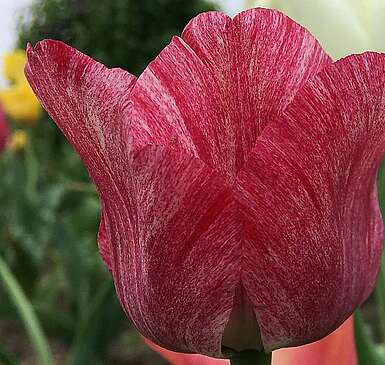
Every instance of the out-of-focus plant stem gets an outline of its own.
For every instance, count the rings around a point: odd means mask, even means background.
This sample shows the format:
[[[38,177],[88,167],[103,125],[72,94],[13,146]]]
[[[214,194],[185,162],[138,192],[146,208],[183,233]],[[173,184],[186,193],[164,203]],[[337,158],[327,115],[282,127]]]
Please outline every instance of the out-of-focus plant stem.
[[[25,153],[25,161],[27,174],[26,189],[30,199],[34,202],[36,200],[38,195],[37,192],[38,173],[39,169],[38,167],[38,163],[33,146],[30,139],[26,146]]]
[[[48,344],[31,304],[24,294],[20,286],[5,262],[4,262],[0,256],[0,279],[13,302],[22,320],[32,346],[36,353],[39,365],[53,365],[54,363],[52,355]]]
[[[374,293],[377,305],[378,312],[379,316],[380,327],[382,336],[382,340],[385,341],[385,255],[383,252],[381,259],[381,266],[379,275],[376,287]]]
[[[89,358],[89,350],[94,351],[92,344],[90,345],[89,341],[92,341],[93,327],[98,320],[98,316],[104,305],[107,297],[113,295],[114,287],[109,277],[102,283],[93,300],[89,305],[87,309],[87,315],[79,324],[79,326],[76,332],[77,334],[73,344],[71,353],[66,365],[79,365],[84,364],[85,360]]]

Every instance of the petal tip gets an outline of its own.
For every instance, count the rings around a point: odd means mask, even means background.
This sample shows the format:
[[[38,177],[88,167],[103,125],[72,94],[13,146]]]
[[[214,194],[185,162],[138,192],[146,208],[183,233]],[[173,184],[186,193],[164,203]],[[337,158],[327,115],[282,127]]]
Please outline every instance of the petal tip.
[[[219,21],[227,22],[231,22],[232,18],[228,15],[223,12],[219,11],[208,11],[199,14],[190,20],[185,27],[182,32],[182,38],[184,38],[185,34],[189,32],[194,26],[195,24],[199,24],[200,26],[205,25],[211,26],[215,18]]]
[[[33,73],[32,72],[32,68],[33,64],[35,61],[36,57],[39,57],[42,53],[46,53],[49,48],[55,45],[65,46],[68,47],[66,44],[60,41],[49,39],[45,39],[40,41],[39,41],[33,46],[31,42],[28,42],[26,48],[27,61],[25,67],[25,74],[28,80],[28,76]]]
[[[260,15],[270,15],[272,14],[282,16],[288,18],[289,18],[287,15],[280,11],[276,9],[267,8],[261,7],[256,7],[248,9],[247,9],[240,12],[234,16],[233,20],[241,19],[245,17]]]
[[[27,56],[32,55],[33,51],[33,47],[31,43],[29,42],[28,41],[26,48],[26,52]]]

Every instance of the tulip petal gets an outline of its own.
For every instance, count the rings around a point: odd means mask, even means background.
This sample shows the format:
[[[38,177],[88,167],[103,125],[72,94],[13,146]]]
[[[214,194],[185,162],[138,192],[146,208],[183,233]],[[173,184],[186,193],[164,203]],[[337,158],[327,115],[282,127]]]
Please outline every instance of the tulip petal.
[[[272,361],[272,365],[357,365],[357,360],[353,327],[353,319],[351,316],[344,324],[328,336],[319,341],[303,346],[285,349],[281,349],[273,352]],[[206,357],[199,355],[192,355],[173,352],[164,349],[144,338],[145,343],[173,365],[230,365],[230,360],[219,360]]]
[[[372,48],[372,41],[376,36],[369,33],[374,21],[362,22],[360,18],[365,14],[366,6],[376,10],[379,15],[383,13],[369,1],[353,0],[335,0],[331,1],[317,0],[308,1],[298,0],[283,1],[279,0],[256,0],[254,5],[278,9],[288,15],[308,29],[320,42],[324,49],[328,52],[335,58],[340,58],[354,52],[361,52]],[[359,3],[359,6],[353,4],[353,2]],[[327,19],[327,21],[320,21],[320,19]]]
[[[153,350],[159,354],[172,365],[230,365],[230,360],[223,360],[215,359],[208,357],[200,355],[179,353],[170,351],[163,348],[144,338],[144,342]]]
[[[342,324],[339,328],[325,338],[310,344],[298,347],[277,350],[273,354],[273,358],[272,365],[297,365],[301,364],[312,365],[358,365],[353,326],[353,317],[350,317],[347,321]]]
[[[25,70],[25,74],[35,93],[39,98],[43,106],[51,116],[66,137],[79,153],[98,189],[111,190],[111,181],[117,179],[125,163],[124,157],[128,155],[130,148],[128,141],[124,138],[124,124],[128,122],[128,115],[130,107],[129,94],[135,82],[135,77],[120,69],[109,69],[73,48],[59,41],[46,40],[36,44],[34,49],[29,45],[27,50],[28,60]]]
[[[220,176],[199,160],[178,151],[168,151],[165,147],[149,146],[138,152],[133,163],[131,192],[135,207],[129,213],[126,202],[116,199],[103,199],[103,212],[106,240],[113,243],[114,265],[113,273],[118,294],[123,307],[141,333],[166,348],[187,352],[197,352],[219,357],[221,351],[221,337],[232,309],[233,293],[239,280],[239,267],[240,253],[238,248],[240,229],[234,213],[235,209],[231,191]],[[126,222],[132,222],[131,228]]]
[[[129,94],[135,78],[121,70],[110,70],[70,47],[55,41],[45,41],[28,50],[29,61],[26,68],[26,75],[43,105],[81,156],[100,193],[102,208],[99,242],[100,252],[113,275],[119,297],[125,310],[142,333],[166,347],[206,353],[218,356],[221,350],[221,337],[232,308],[233,293],[239,278],[239,270],[235,267],[240,254],[235,252],[239,241],[239,226],[235,219],[234,206],[230,190],[223,179],[198,159],[177,151],[169,153],[162,147],[150,146],[138,151],[132,148],[128,134],[130,105]]]
[[[182,39],[176,37],[148,67],[140,77],[132,92],[134,106],[132,127],[144,145],[156,144],[180,148],[199,158],[215,169],[231,183],[235,177],[265,126],[284,110],[301,87],[331,61],[309,32],[279,12],[265,9],[254,9],[240,14],[233,20],[222,13],[214,12],[204,13],[193,19],[183,32]]]
[[[328,67],[302,89],[283,115],[265,129],[259,138],[243,170],[238,176],[236,193],[244,228],[244,286],[254,306],[265,347],[270,350],[282,347],[297,345],[321,338],[341,324],[368,295],[373,287],[378,271],[383,239],[383,226],[377,200],[376,173],[385,149],[385,54],[366,53],[362,55],[348,57]]]
[[[128,171],[129,153],[131,149],[125,126],[128,122],[130,106],[129,98],[130,92],[135,82],[135,77],[120,69],[109,69],[73,48],[59,41],[46,40],[38,43],[34,49],[29,45],[27,50],[28,56],[28,62],[25,69],[25,74],[35,93],[39,98],[43,106],[51,116],[63,133],[80,155],[99,191],[106,195],[116,194],[117,186],[121,185]],[[101,254],[107,266],[111,269],[111,260],[108,256],[110,251],[108,243],[103,237],[103,218],[98,241]]]
[[[102,258],[105,265],[112,274],[113,266],[113,258],[111,254],[111,253],[113,249],[111,246],[109,241],[108,241],[106,229],[106,224],[104,216],[104,209],[105,208],[101,207],[100,222],[98,234],[98,244],[99,252]]]

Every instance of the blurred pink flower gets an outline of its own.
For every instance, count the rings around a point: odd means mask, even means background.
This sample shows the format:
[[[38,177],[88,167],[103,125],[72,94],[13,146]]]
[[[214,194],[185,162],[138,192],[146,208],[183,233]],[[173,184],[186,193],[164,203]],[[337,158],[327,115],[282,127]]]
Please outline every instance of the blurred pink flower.
[[[0,152],[4,150],[6,146],[9,132],[7,123],[5,115],[3,111],[0,106]]]
[[[354,331],[353,317],[350,317],[347,321],[336,330],[325,338],[310,344],[295,348],[290,348],[278,350],[273,353],[273,361],[272,365],[358,365],[355,346]]]
[[[324,338],[314,343],[294,348],[290,348],[278,350],[273,353],[273,360],[272,365],[357,365],[357,359],[355,347],[353,328],[353,319],[351,316],[347,321],[331,334]],[[230,365],[229,360],[221,360],[209,358],[201,355],[193,355],[177,353],[166,350],[145,339],[146,343],[168,361],[171,365]]]
[[[385,55],[371,52],[347,57],[334,63],[308,31],[278,11],[254,9],[242,13],[232,19],[219,12],[202,13],[189,23],[180,37],[175,37],[138,79],[121,69],[110,69],[61,42],[47,40],[28,48],[27,78],[42,104],[81,156],[100,194],[102,214],[99,236],[100,251],[113,276],[121,305],[143,335],[165,348],[220,358],[223,346],[238,350],[253,348],[271,350],[317,341],[339,327],[369,295],[376,279],[383,239],[383,225],[377,201],[376,173],[385,148]]]

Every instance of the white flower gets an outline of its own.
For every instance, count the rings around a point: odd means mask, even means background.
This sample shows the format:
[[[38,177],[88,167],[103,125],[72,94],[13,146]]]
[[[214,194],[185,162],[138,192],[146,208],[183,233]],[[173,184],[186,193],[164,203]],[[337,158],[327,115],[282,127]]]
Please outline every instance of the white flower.
[[[362,52],[366,50],[385,51],[385,0],[379,0],[273,0],[256,0],[252,1],[246,1],[246,7],[259,6],[273,8],[280,10],[310,30],[319,41],[326,51],[334,58],[339,58],[349,54]]]

